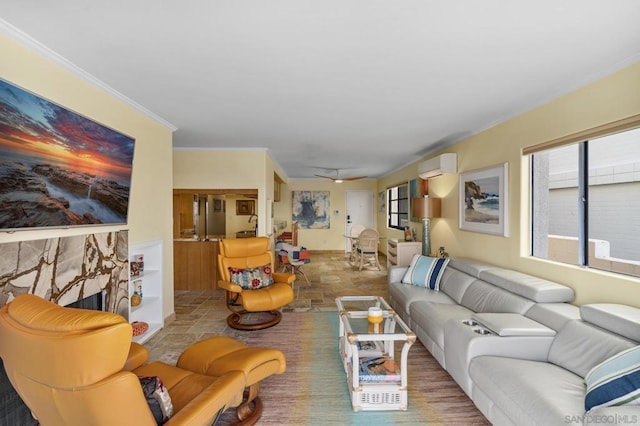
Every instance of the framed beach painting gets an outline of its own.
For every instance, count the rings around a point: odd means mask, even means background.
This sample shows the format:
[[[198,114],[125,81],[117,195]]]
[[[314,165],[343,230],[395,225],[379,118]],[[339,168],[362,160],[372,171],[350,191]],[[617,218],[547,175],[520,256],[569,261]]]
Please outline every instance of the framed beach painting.
[[[508,236],[508,162],[500,165],[468,172],[461,173],[459,185],[459,228],[463,230],[504,236]]]

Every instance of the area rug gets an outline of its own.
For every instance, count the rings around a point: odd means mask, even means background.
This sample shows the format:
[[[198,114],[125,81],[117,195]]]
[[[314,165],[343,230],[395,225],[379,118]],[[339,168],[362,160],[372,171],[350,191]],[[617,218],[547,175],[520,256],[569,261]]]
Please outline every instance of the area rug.
[[[487,421],[448,374],[439,365],[420,343],[416,342],[410,349],[408,361],[409,386],[408,409],[404,411],[353,411],[344,370],[338,351],[338,312],[310,312],[302,313],[288,312],[283,314],[281,323],[271,328],[249,334],[247,343],[252,346],[276,347],[284,352],[288,367],[284,374],[270,377],[263,381],[260,394],[264,405],[264,411],[258,425],[473,425],[489,425]],[[227,411],[220,424],[229,424],[233,419]]]

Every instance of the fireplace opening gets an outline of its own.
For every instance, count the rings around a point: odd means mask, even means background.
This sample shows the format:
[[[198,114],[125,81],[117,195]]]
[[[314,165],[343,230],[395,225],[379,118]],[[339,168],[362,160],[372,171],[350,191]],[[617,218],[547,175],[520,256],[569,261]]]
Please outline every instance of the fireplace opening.
[[[70,304],[66,305],[66,307],[75,308],[94,310],[100,311],[104,311],[104,299],[105,295],[104,292],[99,292],[79,300]]]

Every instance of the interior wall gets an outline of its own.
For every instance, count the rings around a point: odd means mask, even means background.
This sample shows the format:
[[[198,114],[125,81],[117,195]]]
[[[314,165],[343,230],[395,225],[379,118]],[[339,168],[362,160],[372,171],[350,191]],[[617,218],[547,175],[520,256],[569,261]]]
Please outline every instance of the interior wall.
[[[274,175],[277,174],[280,180],[286,182],[286,175],[281,168],[278,163],[276,163],[269,153],[266,157],[265,180],[265,186],[266,208],[264,211],[265,221],[265,228],[267,231],[267,235],[271,234],[275,241],[276,236],[273,227],[276,224],[275,219],[276,217],[275,212],[276,206],[280,204],[280,201],[276,202],[275,189],[276,184]],[[280,184],[279,193],[283,192],[282,191],[283,184]]]
[[[635,64],[611,75],[462,141],[442,151],[458,153],[458,173],[470,171],[507,162],[509,166],[508,191],[509,237],[504,237],[458,230],[459,189],[458,174],[440,176],[429,181],[429,195],[442,198],[442,218],[432,220],[431,243],[436,247],[444,245],[451,256],[470,257],[563,283],[573,288],[576,292],[575,305],[598,302],[621,303],[640,306],[640,279],[533,258],[529,256],[529,196],[528,163],[522,155],[523,148],[621,119],[640,113],[640,91],[637,86],[640,79],[640,64]],[[380,190],[393,183],[417,177],[418,162],[379,181]],[[379,221],[379,228],[383,230],[384,222]]]
[[[173,314],[172,214],[171,208],[165,208],[172,205],[172,194],[171,177],[166,171],[172,169],[172,130],[145,115],[41,54],[30,49],[20,42],[0,32],[0,77],[14,84],[136,139],[135,148],[128,224],[121,226],[104,226],[46,230],[20,231],[13,233],[0,232],[0,243],[51,238],[61,236],[79,235],[129,229],[129,244],[155,240],[163,240],[164,277],[163,288],[165,318]]]

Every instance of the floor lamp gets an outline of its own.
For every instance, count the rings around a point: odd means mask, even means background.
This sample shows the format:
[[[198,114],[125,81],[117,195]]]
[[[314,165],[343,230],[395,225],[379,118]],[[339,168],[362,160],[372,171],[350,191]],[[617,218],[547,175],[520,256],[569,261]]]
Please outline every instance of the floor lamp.
[[[422,198],[414,198],[412,201],[412,211],[413,217],[422,218],[423,226],[422,255],[429,256],[431,251],[430,240],[430,218],[439,218],[441,214],[441,199],[425,196]]]

